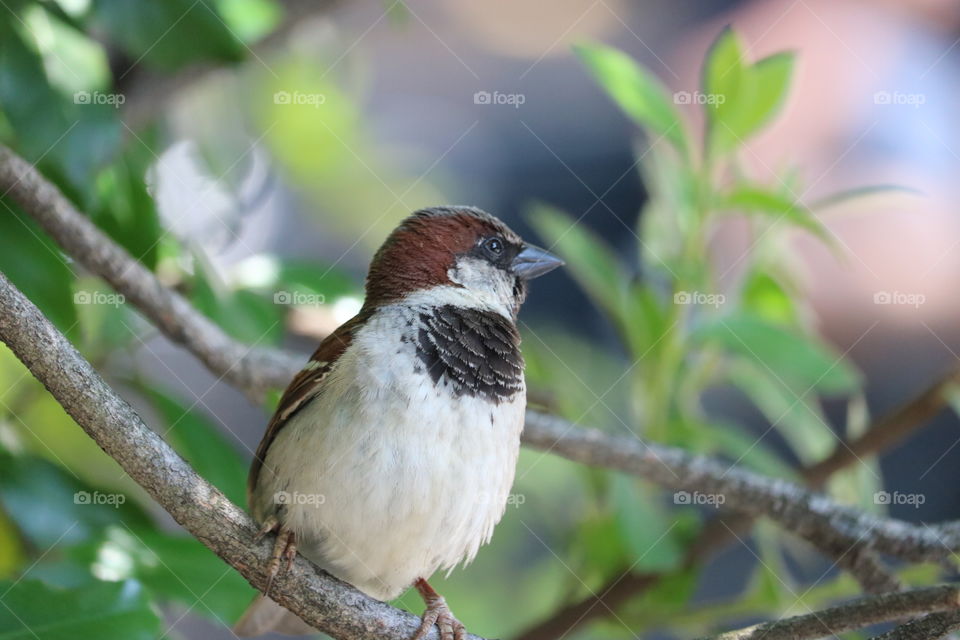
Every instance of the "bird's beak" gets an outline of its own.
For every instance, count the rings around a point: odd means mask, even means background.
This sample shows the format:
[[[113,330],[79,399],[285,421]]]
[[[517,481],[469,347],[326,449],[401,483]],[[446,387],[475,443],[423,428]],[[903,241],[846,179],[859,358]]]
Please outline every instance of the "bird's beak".
[[[565,264],[561,259],[545,250],[533,245],[526,244],[519,254],[512,261],[513,272],[522,279],[531,280]]]

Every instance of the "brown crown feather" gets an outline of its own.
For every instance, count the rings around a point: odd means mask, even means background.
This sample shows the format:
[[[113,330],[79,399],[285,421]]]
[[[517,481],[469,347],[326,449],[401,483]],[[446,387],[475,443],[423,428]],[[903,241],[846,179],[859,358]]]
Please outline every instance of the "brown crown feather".
[[[366,283],[366,306],[370,307],[393,301],[409,293],[439,285],[451,285],[448,274],[459,255],[469,252],[481,239],[495,235],[503,237],[509,243],[520,243],[521,239],[497,218],[479,209],[466,206],[427,208],[416,212],[404,220],[391,234],[377,252],[372,260]]]

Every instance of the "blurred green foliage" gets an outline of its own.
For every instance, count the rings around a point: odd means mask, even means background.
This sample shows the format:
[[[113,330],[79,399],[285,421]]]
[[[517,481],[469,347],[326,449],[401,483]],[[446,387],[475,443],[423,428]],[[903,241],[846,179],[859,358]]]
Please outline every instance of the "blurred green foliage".
[[[569,271],[610,324],[624,360],[615,384],[593,378],[609,365],[591,355],[529,338],[525,344],[532,357],[529,373],[535,389],[543,388],[552,408],[571,419],[721,457],[774,477],[796,479],[796,465],[815,463],[833,451],[840,438],[866,425],[861,374],[817,333],[813,311],[805,305],[801,280],[791,265],[791,238],[804,232],[832,247],[830,232],[798,196],[803,187],[785,180],[765,184],[752,179],[740,158],[744,143],[775,118],[787,97],[795,57],[787,52],[750,62],[738,35],[728,27],[718,37],[705,59],[699,92],[670,94],[654,75],[621,52],[602,45],[583,44],[574,49],[598,83],[647,136],[639,163],[648,198],[635,233],[639,247],[635,259],[625,260],[572,216],[542,204],[530,210],[529,221],[567,261]],[[786,546],[780,535],[766,527],[754,527],[754,542],[760,562],[736,604],[684,610],[695,591],[697,569],[682,569],[684,553],[712,505],[694,506],[688,496],[676,496],[668,509],[662,492],[647,483],[611,472],[588,470],[596,506],[569,537],[569,547],[583,559],[573,572],[595,577],[584,585],[571,576],[569,590],[584,596],[627,571],[670,573],[617,616],[642,628],[662,627],[685,634],[702,634],[752,616],[768,618],[787,614],[799,601],[812,608],[825,591],[834,596],[857,591],[848,579],[840,576],[808,591],[790,580],[789,559],[804,561],[807,551]],[[703,405],[706,394],[716,390],[736,390],[768,420],[767,432],[754,433],[742,425],[711,417]],[[708,247],[716,230],[736,215],[748,228],[747,248],[731,269],[721,270]],[[853,471],[838,473],[830,487],[841,500],[867,505],[878,487],[879,474]],[[824,398],[846,399],[850,422],[834,432],[821,404]],[[691,103],[702,110],[704,126],[698,141],[690,121],[675,105]],[[572,385],[564,370],[566,361],[577,362],[581,378]],[[622,634],[621,624],[610,622],[612,638]],[[592,398],[571,391],[586,386]],[[868,189],[836,196],[845,199]]]
[[[705,106],[706,130],[700,144],[660,81],[621,52],[592,44],[576,51],[610,97],[646,132],[651,144],[640,167],[650,198],[636,231],[642,246],[634,260],[625,261],[569,215],[543,206],[531,212],[531,223],[567,260],[570,271],[606,317],[622,348],[611,352],[559,330],[526,331],[527,372],[536,396],[568,418],[728,458],[773,476],[791,477],[795,459],[813,463],[831,450],[835,439],[819,401],[828,394],[850,399],[849,433],[865,424],[859,374],[818,336],[788,261],[787,237],[794,229],[830,239],[813,212],[826,203],[801,204],[787,185],[752,182],[736,161],[741,144],[774,118],[787,93],[794,58],[784,53],[750,63],[734,31],[725,30],[704,65],[703,92],[725,98]],[[443,201],[433,177],[408,175],[409,155],[376,143],[364,128],[354,87],[333,70],[342,57],[335,43],[320,46],[324,67],[304,53],[292,52],[266,64],[249,49],[284,21],[282,6],[271,0],[92,0],[85,2],[17,0],[0,12],[0,140],[34,163],[97,225],[234,337],[251,343],[279,344],[289,307],[273,298],[280,291],[332,302],[357,295],[360,285],[330,265],[258,254],[228,273],[216,268],[203,248],[167,229],[145,177],[171,139],[162,122],[125,123],[123,87],[143,72],[160,79],[191,68],[217,64],[232,69],[170,111],[200,147],[216,180],[236,187],[232,169],[250,148],[229,132],[246,128],[265,145],[308,202],[345,214],[330,217],[328,227],[369,249],[409,210]],[[32,637],[23,624],[42,630],[42,637],[154,638],[161,634],[160,605],[231,625],[254,594],[242,578],[201,545],[159,517],[152,502],[74,423],[6,349],[0,346],[0,582],[0,638]],[[670,504],[660,490],[631,478],[523,450],[511,505],[481,561],[439,582],[467,626],[492,636],[512,633],[627,570],[673,572],[618,615],[635,629],[661,627],[686,634],[703,631],[742,616],[769,616],[855,592],[855,585],[844,576],[810,590],[798,602],[783,579],[786,559],[802,557],[768,530],[755,531],[762,561],[736,602],[689,607],[699,573],[680,565],[703,517],[698,509]],[[152,329],[99,280],[81,272],[10,199],[0,196],[0,268],[74,341],[84,354],[139,403],[155,428],[209,480],[242,505],[247,454],[196,398],[181,398],[130,367],[131,355],[149,347]],[[785,458],[738,425],[711,419],[701,403],[705,392],[718,387],[737,388],[764,414],[791,452]],[[735,282],[720,276],[706,251],[712,228],[731,215],[745,215],[754,241]],[[839,475],[833,490],[851,502],[872,494],[876,479],[861,471]],[[605,623],[590,631],[600,637],[625,637],[623,624]],[[422,604],[408,593],[398,602],[417,612]],[[402,23],[404,13],[392,5],[391,15]]]

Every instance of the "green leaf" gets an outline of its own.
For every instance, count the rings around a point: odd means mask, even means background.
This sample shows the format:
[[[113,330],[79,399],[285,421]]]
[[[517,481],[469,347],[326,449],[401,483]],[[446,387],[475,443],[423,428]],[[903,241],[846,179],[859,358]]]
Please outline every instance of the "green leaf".
[[[894,193],[901,193],[913,195],[922,196],[922,192],[916,189],[899,185],[887,184],[863,186],[841,191],[822,198],[812,203],[809,207],[811,211],[817,211],[847,203],[848,202],[854,200],[862,199],[872,195]]]
[[[557,209],[542,204],[536,206],[528,216],[530,224],[544,238],[551,249],[555,249],[567,261],[567,268],[585,291],[601,308],[615,317],[619,316],[621,287],[626,277],[615,256],[614,252],[582,224]]]
[[[743,60],[742,45],[736,33],[729,26],[724,29],[711,46],[707,53],[703,68],[702,87],[704,94],[709,98],[704,105],[709,129],[708,134],[715,144],[732,145],[736,140],[729,128],[730,123],[734,122],[737,107],[736,100],[747,81]]]
[[[859,385],[859,375],[847,362],[822,343],[792,330],[772,324],[763,319],[748,313],[740,313],[735,315],[709,319],[706,324],[695,331],[693,337],[696,341],[721,347],[726,351],[739,355],[758,364],[764,372],[780,381],[780,385],[789,388],[798,396],[813,390],[824,393],[842,393],[854,391]]]
[[[100,492],[74,478],[61,468],[45,460],[30,456],[14,456],[0,453],[0,499],[4,510],[13,520],[26,539],[37,548],[46,549],[55,544],[70,544],[90,539],[110,525],[123,524],[133,527],[149,527],[149,519],[143,511],[123,494]]]
[[[108,40],[117,45],[132,59],[164,71],[173,71],[191,63],[207,61],[220,62],[236,62],[243,59],[243,46],[228,29],[212,0],[142,0],[138,2],[123,0],[94,0],[91,14],[92,27],[106,34]]]
[[[708,53],[703,72],[703,90],[708,99],[705,104],[708,123],[708,139],[711,152],[718,154],[727,152],[737,147],[776,115],[786,95],[792,73],[794,58],[791,53],[779,53],[763,59],[751,65],[744,59],[743,47],[736,33],[729,26],[720,34]]]
[[[50,587],[38,581],[27,580],[18,582],[0,582],[0,593],[4,594],[3,605],[0,609],[0,638],[7,640],[75,640],[79,638],[96,638],[100,640],[153,640],[161,635],[161,620],[153,609],[141,586],[134,581],[112,583],[100,582],[77,589],[61,589]]]
[[[634,478],[622,474],[614,473],[611,480],[611,495],[617,527],[628,555],[628,561],[636,571],[668,571],[678,566],[683,557],[683,551],[674,534],[676,519],[670,517],[660,504],[655,493]]]
[[[0,579],[12,578],[18,570],[27,559],[26,551],[20,537],[20,532],[11,518],[10,518],[1,507],[0,510]],[[0,506],[4,506],[1,498],[0,500]]]
[[[62,95],[49,84],[41,56],[36,51],[35,44],[22,34],[13,20],[0,20],[0,106],[12,125],[12,146],[29,161],[38,165],[42,172],[57,183],[66,194],[85,208],[91,203],[94,176],[115,154],[121,142],[117,110],[108,104],[82,104]]]
[[[194,612],[229,626],[241,615],[256,592],[239,574],[200,542],[191,537],[174,536],[156,531],[133,531],[113,526],[100,541],[71,548],[69,552],[74,560],[90,566],[95,576],[109,580],[126,580],[135,578],[160,599],[174,601],[187,605]]]
[[[667,329],[667,320],[666,311],[662,306],[655,292],[648,286],[640,282],[635,282],[631,288],[630,292],[623,297],[622,304],[624,309],[618,316],[624,319],[625,334],[630,348],[630,352],[638,356],[653,357],[664,333]]]
[[[819,461],[833,451],[838,439],[827,424],[815,397],[810,394],[805,395],[787,387],[762,367],[749,359],[741,359],[730,365],[729,380],[742,391],[764,415],[772,427],[777,430],[802,462],[809,464]]]
[[[796,479],[796,474],[792,466],[782,459],[776,451],[754,435],[747,432],[738,425],[714,420],[705,431],[712,452],[721,453],[738,464],[754,470],[767,476],[791,479]]]
[[[0,238],[4,238],[3,249],[0,253],[0,270],[63,332],[70,337],[74,337],[77,318],[74,306],[72,289],[73,273],[59,250],[36,223],[9,199],[0,197]]]
[[[147,168],[155,156],[140,143],[125,152],[122,158],[100,174],[96,182],[99,205],[91,210],[91,219],[114,240],[120,244],[136,259],[152,270],[156,267],[159,244],[163,232],[154,200],[148,192],[145,179]]]
[[[282,306],[260,294],[245,289],[231,290],[206,269],[202,259],[198,258],[194,261],[196,265],[191,299],[197,308],[237,340],[253,345],[258,344],[277,344],[283,335]]]
[[[231,272],[232,280],[242,287],[265,294],[271,298],[279,293],[293,293],[316,296],[328,303],[347,295],[362,296],[361,291],[353,279],[331,265],[314,261],[285,259],[269,254],[257,254],[239,263]]]
[[[797,312],[793,299],[780,282],[767,273],[754,269],[747,276],[743,284],[741,305],[748,311],[769,322],[782,325],[794,325],[797,319]]]
[[[672,142],[681,153],[686,153],[687,143],[682,122],[663,85],[650,71],[639,65],[626,54],[616,49],[595,44],[574,45],[574,51],[599,83],[629,117],[656,136],[663,136]]]
[[[245,484],[248,466],[236,449],[237,438],[227,438],[200,411],[184,406],[180,401],[165,393],[152,388],[141,387],[141,391],[145,394],[159,413],[163,421],[158,431],[166,436],[174,447],[193,467],[199,474],[218,488],[235,504],[245,504]]]
[[[783,219],[812,233],[824,241],[832,243],[834,239],[808,208],[793,199],[762,187],[746,184],[741,184],[728,193],[721,195],[715,205],[719,209],[765,214],[773,218],[775,222]]]

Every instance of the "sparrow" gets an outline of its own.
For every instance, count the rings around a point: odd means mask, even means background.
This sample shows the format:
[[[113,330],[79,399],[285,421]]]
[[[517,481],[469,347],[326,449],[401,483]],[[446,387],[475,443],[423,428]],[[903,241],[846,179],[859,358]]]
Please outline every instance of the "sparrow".
[[[526,390],[516,315],[527,294],[528,281],[563,264],[559,257],[526,242],[494,216],[471,206],[423,208],[403,220],[375,254],[367,274],[365,302],[358,314],[327,337],[285,391],[256,452],[249,475],[248,500],[262,536],[274,531],[278,537],[267,570],[271,582],[298,553],[375,599],[390,601],[413,585],[427,604],[414,640],[422,640],[436,624],[443,640],[463,640],[467,631],[427,580],[433,573],[471,562],[503,515],[514,476],[526,406]],[[317,632],[269,598],[269,585],[264,596],[260,594],[234,628],[239,635],[258,635],[271,631],[294,634]]]

